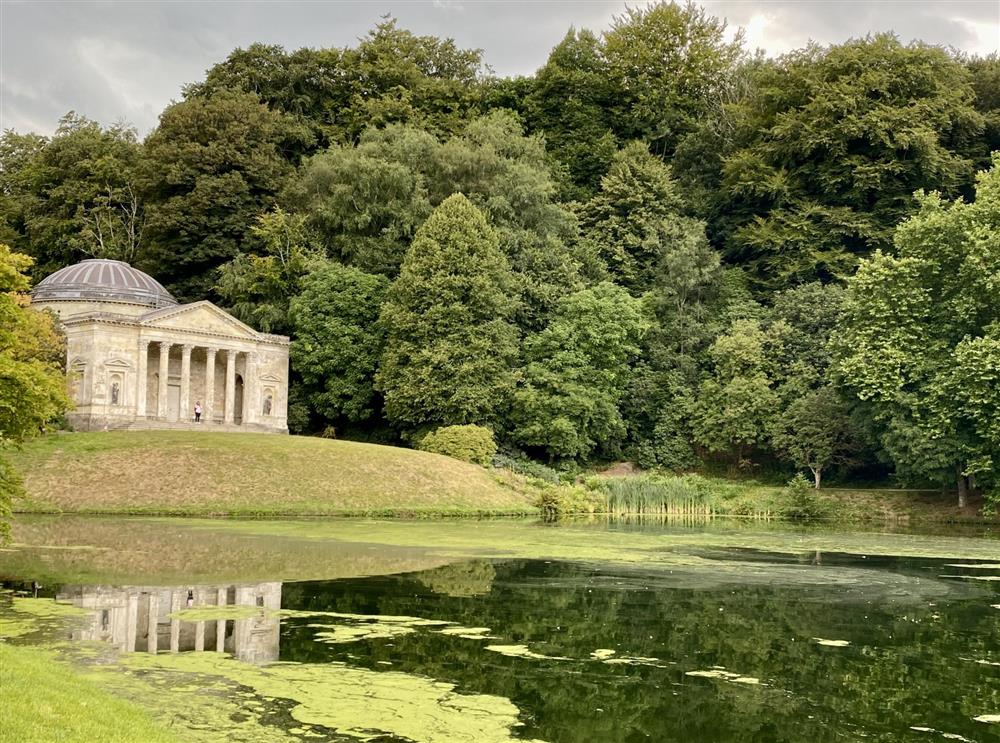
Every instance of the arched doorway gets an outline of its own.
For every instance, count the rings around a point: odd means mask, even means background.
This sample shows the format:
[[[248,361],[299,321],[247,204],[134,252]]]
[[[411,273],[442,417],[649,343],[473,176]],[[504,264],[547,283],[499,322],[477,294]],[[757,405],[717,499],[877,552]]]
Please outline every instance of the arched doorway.
[[[242,376],[238,374],[235,376],[234,399],[234,421],[237,425],[242,423],[244,403],[244,384]]]

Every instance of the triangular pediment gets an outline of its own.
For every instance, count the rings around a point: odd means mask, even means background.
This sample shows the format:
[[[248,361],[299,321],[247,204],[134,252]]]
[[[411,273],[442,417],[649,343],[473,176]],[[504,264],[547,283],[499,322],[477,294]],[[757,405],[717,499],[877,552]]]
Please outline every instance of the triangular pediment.
[[[272,373],[268,373],[260,376],[260,380],[267,382],[273,382],[277,383],[282,381],[282,378]]]
[[[131,368],[132,365],[128,362],[120,358],[114,358],[105,362],[105,366],[111,368]]]
[[[159,310],[141,316],[140,324],[146,327],[173,329],[209,333],[256,340],[260,337],[257,332],[207,300]]]

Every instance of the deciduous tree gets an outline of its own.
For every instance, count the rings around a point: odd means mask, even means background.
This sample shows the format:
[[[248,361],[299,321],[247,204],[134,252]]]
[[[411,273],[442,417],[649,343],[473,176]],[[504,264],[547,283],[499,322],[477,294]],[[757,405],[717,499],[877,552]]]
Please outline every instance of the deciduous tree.
[[[139,182],[147,213],[143,265],[182,300],[202,299],[209,295],[215,279],[213,272],[244,249],[256,218],[274,205],[275,197],[291,169],[280,148],[289,136],[290,123],[282,114],[268,110],[253,94],[223,92],[207,98],[190,98],[171,105],[161,114],[159,126],[145,141]]]
[[[622,288],[608,281],[580,291],[560,299],[549,326],[526,341],[523,380],[515,395],[512,417],[513,439],[523,446],[544,451],[550,459],[567,458],[586,459],[597,450],[612,455],[624,439],[626,430],[619,408],[619,402],[629,383],[631,363],[639,354],[641,339],[649,324],[641,303]]]
[[[384,347],[384,335],[377,321],[389,282],[384,276],[367,274],[356,268],[332,262],[304,278],[302,293],[291,301],[291,313],[295,335],[291,351],[293,371],[301,378],[303,390],[312,409],[333,423],[345,419],[350,422],[366,421],[380,411],[381,406],[373,382]]]

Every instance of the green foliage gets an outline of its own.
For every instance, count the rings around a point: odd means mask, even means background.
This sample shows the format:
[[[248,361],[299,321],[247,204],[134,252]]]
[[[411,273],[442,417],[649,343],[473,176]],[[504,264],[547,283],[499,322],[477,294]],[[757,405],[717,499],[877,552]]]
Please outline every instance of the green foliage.
[[[823,508],[814,495],[814,490],[808,479],[798,472],[787,484],[784,494],[788,500],[784,513],[785,517],[797,520],[812,520],[823,516]]]
[[[485,213],[498,235],[500,245],[514,272],[518,323],[537,330],[560,295],[581,287],[581,271],[597,272],[593,259],[576,245],[575,220],[571,212],[555,202],[556,188],[541,138],[525,136],[521,125],[509,112],[495,112],[470,122],[463,134],[441,143],[425,131],[403,126],[366,130],[357,146],[336,146],[309,159],[285,194],[286,201],[306,215],[336,257],[367,272],[395,277],[414,235],[433,210],[453,194],[462,193]]]
[[[181,299],[203,299],[213,286],[213,270],[248,250],[256,218],[271,207],[290,170],[282,149],[294,133],[293,123],[281,114],[271,111],[252,94],[221,92],[207,98],[191,98],[171,105],[161,114],[159,126],[145,141],[137,180],[146,208],[146,225],[142,263]]]
[[[823,48],[813,45],[754,68],[750,91],[733,108],[739,134],[725,155],[714,225],[724,241],[728,259],[747,267],[759,288],[779,288],[805,281],[849,276],[858,258],[889,247],[895,225],[915,210],[910,194],[919,189],[936,189],[952,197],[970,182],[973,164],[966,153],[982,131],[983,119],[973,106],[974,92],[968,71],[944,49],[919,43],[904,45],[891,35],[880,35]]]
[[[618,408],[619,401],[629,382],[630,362],[639,354],[641,338],[649,326],[641,304],[620,287],[605,281],[591,289],[586,289],[563,298],[557,306],[550,325],[525,341],[525,366],[522,384],[515,393],[512,416],[512,438],[521,445],[545,451],[549,458],[587,458],[597,449],[610,454],[625,437],[625,426]]]
[[[497,445],[490,429],[475,425],[455,425],[440,427],[425,435],[419,440],[417,448],[424,451],[440,454],[486,467],[490,466],[497,451]]]
[[[204,82],[187,87],[188,97],[209,97],[220,92],[233,91],[257,94],[264,103],[311,130],[312,140],[320,147],[355,141],[366,128],[407,122],[440,136],[457,132],[476,109],[479,97],[478,81],[483,71],[482,51],[459,49],[453,40],[415,34],[397,27],[396,20],[389,18],[379,23],[353,48],[303,48],[289,53],[279,46],[256,44],[232,52],[226,60],[210,69]],[[297,152],[311,152],[312,142],[300,143]]]
[[[587,487],[603,496],[605,512],[616,514],[670,515],[681,516],[705,516],[724,513],[734,513],[747,516],[762,516],[767,514],[765,500],[758,498],[745,500],[751,507],[745,508],[739,502],[748,495],[746,486],[720,481],[712,481],[694,473],[680,476],[668,476],[657,473],[623,477],[593,477],[586,482]]]
[[[979,176],[975,203],[946,203],[937,195],[922,196],[919,213],[899,227],[895,236],[896,256],[879,253],[863,263],[849,284],[842,327],[836,339],[838,354],[837,372],[858,397],[869,404],[886,451],[902,477],[946,481],[958,471],[960,493],[964,493],[967,474],[988,479],[996,475],[991,456],[996,450],[990,423],[1000,412],[991,382],[995,367],[995,327],[1000,318],[1000,247],[996,227],[1000,219],[1000,157],[991,170]]]
[[[565,475],[561,471],[533,460],[522,455],[516,456],[506,453],[499,453],[493,457],[493,466],[498,469],[506,469],[517,474],[524,475],[532,479],[554,484],[559,484],[565,480]]]
[[[616,154],[608,172],[601,180],[601,191],[581,208],[581,226],[585,236],[594,246],[614,279],[637,294],[649,289],[662,265],[663,258],[676,242],[680,242],[690,233],[698,234],[700,226],[680,216],[681,203],[668,168],[641,143],[635,142]]]
[[[9,130],[0,137],[0,218],[10,233],[0,238],[9,240],[15,249],[34,258],[37,279],[88,256],[132,260],[138,252],[144,221],[136,190],[135,171],[140,152],[135,130],[120,124],[104,129],[96,122],[71,112],[61,119],[54,135],[48,139],[34,135],[20,135]]]
[[[375,385],[384,393],[386,417],[395,425],[413,428],[426,425],[489,424],[498,421],[513,392],[517,331],[510,321],[515,304],[511,297],[514,284],[508,262],[500,250],[498,237],[482,213],[464,196],[458,193],[444,201],[419,230],[404,259],[400,274],[390,288],[379,319],[388,339]]]
[[[531,83],[531,92],[523,102],[526,120],[531,130],[544,132],[548,153],[566,166],[572,186],[566,196],[584,201],[596,192],[617,148],[616,138],[612,131],[612,111],[616,97],[616,90],[610,79],[608,65],[601,42],[591,31],[570,29],[564,39],[553,48],[546,63],[536,74]]]
[[[29,286],[25,272],[31,265],[30,257],[13,252],[7,245],[0,243],[0,455],[4,448],[16,446],[39,433],[44,425],[63,413],[70,404],[62,371],[62,361],[65,351],[57,357],[53,350],[27,332],[51,323],[51,317],[35,318],[19,294]],[[8,518],[13,498],[23,495],[19,477],[0,456],[0,543],[9,536]],[[53,333],[51,338],[58,342],[59,336]]]
[[[708,352],[715,372],[702,383],[691,411],[691,423],[695,440],[710,452],[731,453],[734,467],[744,467],[750,450],[764,442],[767,430],[778,404],[778,397],[773,388],[775,355],[771,350],[781,345],[774,328],[764,331],[757,320],[742,320],[734,323],[729,331],[714,342]]]
[[[771,441],[775,449],[799,468],[807,468],[813,473],[816,489],[820,487],[823,472],[829,467],[849,464],[859,448],[859,441],[849,409],[837,391],[827,385],[795,397],[771,424]]]
[[[614,19],[611,29],[604,35],[604,51],[611,80],[615,87],[617,102],[614,112],[618,134],[625,140],[640,138],[651,143],[657,154],[670,155],[683,136],[694,129],[701,118],[713,113],[713,109],[724,96],[733,69],[743,56],[741,32],[731,42],[725,39],[726,24],[692,2],[682,3],[660,1],[644,7],[626,8],[624,13]]]
[[[238,254],[233,260],[220,267],[215,289],[230,313],[261,332],[287,334],[291,329],[289,306],[292,298],[300,293],[304,278],[312,271],[319,269],[325,262],[313,236],[306,227],[303,216],[289,214],[279,208],[272,212],[259,215],[250,231],[255,252]]]
[[[330,263],[305,278],[302,293],[292,301],[291,310],[295,335],[291,350],[292,367],[302,381],[301,390],[311,409],[328,420],[345,419],[354,423],[370,418],[378,409],[378,398],[373,386],[373,379],[384,348],[384,334],[377,322],[389,282],[384,276],[367,274],[356,268]]]
[[[543,480],[533,480],[529,482],[537,492],[534,505],[539,509],[546,520],[556,520],[560,515],[577,514],[592,514],[605,512],[604,499],[601,494],[591,489],[577,485],[565,484],[553,484]]]

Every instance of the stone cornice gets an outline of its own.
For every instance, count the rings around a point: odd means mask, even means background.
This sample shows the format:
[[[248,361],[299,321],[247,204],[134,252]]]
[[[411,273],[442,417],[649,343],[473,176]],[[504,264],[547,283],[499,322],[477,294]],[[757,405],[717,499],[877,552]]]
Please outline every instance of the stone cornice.
[[[60,321],[66,327],[92,323],[134,328],[145,336],[141,339],[156,343],[168,339],[159,335],[167,336],[174,334],[221,339],[229,342],[252,343],[285,347],[290,346],[290,339],[285,336],[257,333],[255,338],[237,335],[232,335],[190,327],[178,328],[167,327],[161,328],[154,325],[143,324],[138,318],[111,313],[92,313],[86,315],[69,318]]]

